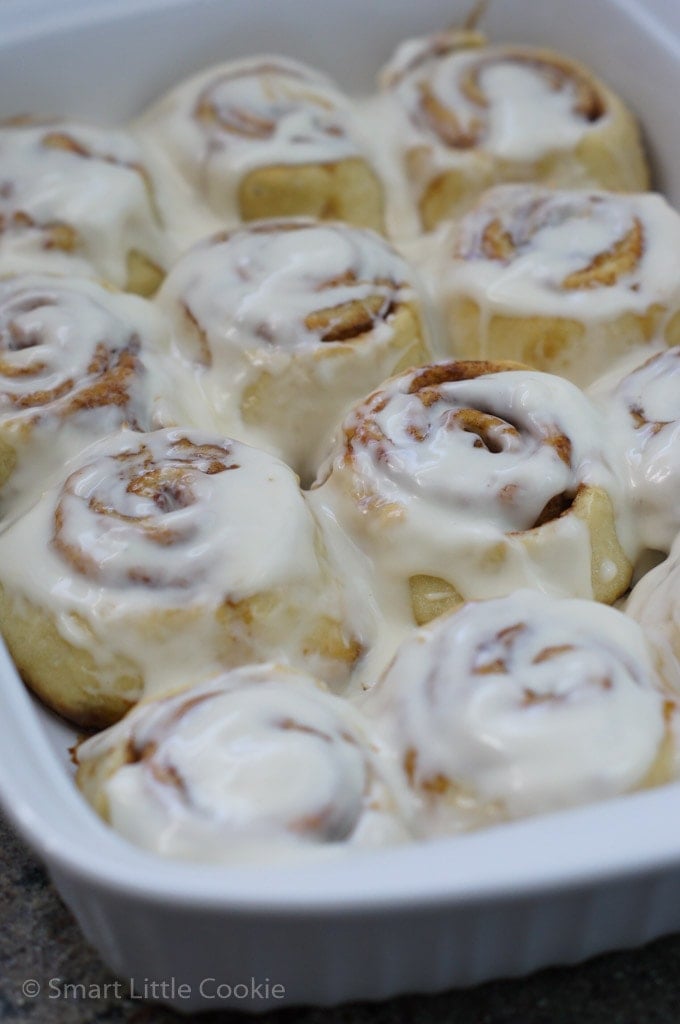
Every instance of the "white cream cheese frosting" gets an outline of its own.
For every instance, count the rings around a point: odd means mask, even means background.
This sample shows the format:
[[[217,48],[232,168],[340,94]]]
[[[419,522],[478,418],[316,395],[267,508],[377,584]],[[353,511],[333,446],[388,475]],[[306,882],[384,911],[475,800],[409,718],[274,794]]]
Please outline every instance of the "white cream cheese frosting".
[[[111,825],[134,843],[167,856],[214,862],[280,859],[288,854],[337,853],[340,848],[381,844],[407,838],[406,801],[370,742],[361,714],[347,702],[331,695],[313,679],[274,665],[240,668],[177,695],[142,703],[121,723],[78,746],[78,761],[83,773],[112,751],[124,750],[123,763],[97,785],[97,798],[104,800]]]
[[[9,482],[5,485],[0,503],[4,508],[34,497],[66,461],[95,440],[124,426],[136,430],[151,430],[162,421],[161,407],[167,403],[169,385],[160,355],[168,328],[155,308],[136,296],[115,292],[90,279],[55,275],[21,274],[0,279],[0,444],[11,449],[14,466]]]
[[[126,130],[100,127],[68,120],[39,123],[0,124],[0,273],[40,270],[100,277],[121,288],[128,284],[128,255],[135,250],[162,268],[165,258],[162,227],[155,203],[153,182],[144,164],[142,149]]]
[[[500,185],[486,193],[475,208],[447,233],[451,261],[442,262],[441,283],[444,288],[474,297],[489,313],[498,313],[571,317],[579,321],[600,320],[627,312],[643,313],[656,304],[676,313],[680,304],[680,218],[663,196],[652,193],[624,194],[584,190],[554,190],[531,185]]]
[[[547,61],[544,51],[505,46],[478,47],[483,38],[470,33],[469,39],[478,45],[469,46],[461,33],[462,48],[448,51],[444,33],[439,47],[436,37],[408,41],[399,48],[383,73],[382,80],[409,115],[410,133],[407,143],[435,140],[445,147],[437,153],[441,164],[455,160],[455,151],[479,146],[501,159],[528,162],[535,161],[552,150],[573,148],[604,113],[598,91],[580,72],[577,66],[564,61],[561,66]]]
[[[420,794],[423,828],[464,828],[481,822],[537,813],[620,794],[646,783],[662,754],[671,703],[642,630],[619,611],[581,600],[557,599],[521,590],[503,599],[472,603],[420,630],[402,645],[381,680],[365,700],[364,709],[400,752],[413,789]]]
[[[558,373],[585,387],[633,351],[640,362],[662,344],[677,341],[680,325],[680,217],[662,196],[651,193],[624,194],[604,191],[551,189],[534,184],[500,185],[488,190],[461,220],[442,224],[426,245],[412,253],[444,319],[447,336],[445,351],[462,358],[515,358],[546,371]]]
[[[614,444],[620,448],[626,470],[625,477],[628,496],[643,543],[652,550],[668,552],[680,529],[680,460],[677,453],[680,437],[680,347],[676,346],[657,353],[618,379],[596,388],[594,398],[601,404],[608,421],[608,429]]]
[[[390,150],[401,160],[423,226],[429,230],[448,217],[461,216],[485,188],[502,181],[536,181],[554,187],[600,187],[639,191],[647,186],[647,169],[635,123],[622,101],[583,66],[553,50],[517,45],[488,45],[481,33],[453,28],[424,38],[411,40],[399,47],[380,77],[386,111],[393,107],[386,121]]]
[[[445,578],[467,599],[501,596],[525,585],[561,596],[591,597],[599,575],[617,570],[607,557],[594,569],[593,540],[585,521],[570,508],[584,488],[600,488],[611,502],[618,539],[629,559],[638,555],[639,543],[623,500],[619,453],[608,449],[604,417],[577,387],[556,376],[518,369],[494,372],[495,363],[439,363],[397,376],[356,406],[342,424],[334,448],[310,497],[318,508],[335,517],[374,564],[376,590],[396,615],[404,580],[417,573]]]
[[[372,231],[338,223],[296,219],[263,221],[208,238],[185,254],[172,268],[158,296],[158,304],[173,325],[176,350],[197,384],[191,418],[206,416],[221,430],[276,453],[306,478],[313,477],[337,423],[350,403],[392,374],[400,365],[425,361],[429,354],[413,270],[386,241]]]
[[[658,655],[666,675],[671,680],[676,692],[680,693],[680,541],[676,535],[668,557],[643,575],[635,585],[626,603],[625,612],[640,624]]]
[[[660,307],[664,327],[680,302],[679,220],[660,196],[549,192],[540,210],[529,186],[496,189],[489,202],[516,250],[515,260],[486,259],[481,213],[426,237],[419,193],[435,174],[484,159],[521,170],[573,153],[626,108],[577,64],[545,51],[491,46],[446,53],[446,36],[405,43],[388,69],[382,96],[351,102],[326,76],[287,58],[262,56],[209,68],[181,83],[126,129],[97,128],[69,120],[0,125],[0,433],[20,454],[10,485],[29,499],[4,520],[0,534],[0,587],[21,610],[45,612],[63,640],[91,656],[103,682],[118,678],[121,660],[144,677],[144,699],[120,724],[80,746],[81,769],[124,751],[126,761],[102,784],[112,826],[144,848],[169,856],[216,862],[324,855],[408,838],[447,831],[616,795],[668,777],[671,704],[660,678],[677,679],[674,557],[638,584],[629,605],[652,639],[651,647],[634,621],[585,599],[622,572],[611,547],[631,561],[658,537],[666,550],[673,537],[674,349],[593,402],[565,380],[522,369],[449,380],[400,371],[437,353],[438,318],[424,301],[417,266],[439,299],[453,245],[464,285],[491,309],[569,316],[591,323]],[[285,221],[239,227],[239,184],[256,168],[338,163],[355,157],[375,171],[386,190],[386,226],[404,256],[375,234],[332,222]],[[452,581],[467,601],[491,597],[415,633],[407,581],[422,573]],[[155,305],[112,291],[128,284],[131,252],[170,272]],[[600,288],[564,286],[631,238],[635,258],[615,280]],[[573,509],[591,491],[608,502],[614,541],[595,558],[592,525]],[[554,183],[593,185],[577,160],[556,171]],[[330,450],[313,491],[301,493],[296,472],[307,482]],[[408,181],[404,152],[428,152]],[[339,699],[302,671],[313,673],[346,695]],[[262,419],[262,378],[273,420]],[[615,165],[624,149],[605,145],[605,156]],[[99,404],[101,367],[111,388]]]
[[[250,171],[263,167],[335,162],[362,154],[353,134],[353,105],[326,76],[297,61],[264,54],[210,68],[181,83],[141,117],[135,130],[144,137],[147,145],[165,151],[215,212],[232,224],[239,223],[238,186]]]
[[[361,647],[345,620],[345,598],[326,560],[320,533],[293,472],[279,460],[244,444],[193,429],[175,428],[144,434],[123,430],[86,449],[66,466],[62,479],[0,535],[0,583],[11,598],[47,613],[64,639],[93,656],[102,680],[119,668],[112,658],[122,656],[140,671],[147,691],[167,691],[189,679],[202,678],[237,660],[263,660],[267,653],[307,666],[337,683],[347,678],[354,645]],[[316,637],[319,629],[332,626],[340,653]]]

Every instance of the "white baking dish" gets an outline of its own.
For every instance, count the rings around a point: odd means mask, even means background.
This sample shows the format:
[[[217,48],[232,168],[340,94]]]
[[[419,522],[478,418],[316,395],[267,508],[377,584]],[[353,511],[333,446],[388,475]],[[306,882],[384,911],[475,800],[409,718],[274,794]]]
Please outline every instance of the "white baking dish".
[[[99,821],[74,788],[66,754],[74,733],[36,705],[24,690],[4,650],[0,649],[3,713],[0,717],[0,798],[19,829],[45,861],[58,888],[90,940],[116,973],[135,982],[137,993],[160,996],[183,1011],[216,1007],[220,1001],[254,1012],[286,1002],[328,1003],[473,983],[492,976],[520,974],[550,963],[568,963],[610,948],[634,945],[680,927],[680,783],[590,807],[499,827],[468,836],[292,867],[210,868],[163,861],[128,845]],[[450,23],[470,6],[457,0],[182,0],[3,0],[0,10],[0,116],[23,111],[80,114],[111,122],[126,118],[179,77],[209,62],[252,52],[277,50],[324,67],[348,89],[370,89],[373,73],[399,39]],[[673,133],[680,76],[680,8],[671,0],[503,0],[492,5],[486,25],[494,38],[552,45],[586,61],[620,90],[642,119],[652,144],[658,185],[680,203],[680,134]]]

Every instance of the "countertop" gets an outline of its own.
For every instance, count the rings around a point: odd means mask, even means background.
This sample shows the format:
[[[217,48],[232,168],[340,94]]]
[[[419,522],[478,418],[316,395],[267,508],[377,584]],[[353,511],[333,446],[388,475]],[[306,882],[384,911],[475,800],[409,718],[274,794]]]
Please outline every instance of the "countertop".
[[[546,970],[526,979],[491,983],[469,990],[456,991],[433,997],[407,997],[380,1004],[354,1004],[331,1010],[283,1010],[258,1018],[264,1024],[450,1024],[669,1024],[680,1019],[680,934],[656,942],[643,949],[604,956],[575,968]],[[0,819],[0,1019],[38,1024],[175,1024],[188,1020],[167,1010],[124,997],[111,999],[104,994],[107,983],[111,992],[114,979],[80,935],[77,926],[55,892],[39,863]],[[87,986],[88,998],[49,998],[49,978]],[[206,1017],[206,1024],[258,1020],[237,1013],[223,1012]],[[32,998],[21,992],[26,982],[41,984],[42,993]]]

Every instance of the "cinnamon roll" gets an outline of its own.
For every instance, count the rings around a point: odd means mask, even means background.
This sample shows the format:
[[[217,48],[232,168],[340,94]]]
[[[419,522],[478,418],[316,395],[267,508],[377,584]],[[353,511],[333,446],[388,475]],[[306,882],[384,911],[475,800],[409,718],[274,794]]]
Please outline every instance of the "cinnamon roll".
[[[148,296],[155,291],[163,277],[163,240],[153,183],[140,149],[131,136],[119,129],[106,129],[69,121],[34,123],[21,118],[0,125],[0,273],[34,270],[96,276],[125,290]]]
[[[643,191],[648,185],[648,172],[635,121],[620,98],[579,63],[551,50],[511,45],[487,46],[484,36],[476,32],[452,30],[402,44],[381,77],[398,116],[398,141],[423,225],[428,230],[447,217],[461,215],[484,189],[503,181],[534,181],[558,187],[598,187],[616,190]]]
[[[313,494],[316,503],[336,517],[373,562],[382,599],[403,620],[413,616],[419,625],[468,599],[502,596],[524,585],[565,596],[592,597],[610,603],[629,586],[634,540],[621,500],[618,468],[607,449],[602,415],[574,385],[556,376],[530,371],[513,363],[455,362],[436,364],[397,376],[353,408],[343,423],[337,443]]]
[[[644,574],[635,585],[626,603],[626,614],[640,624],[659,659],[664,673],[670,680],[676,692],[680,694],[680,542],[678,534],[670,547],[670,553],[666,559]]]
[[[258,56],[208,69],[176,87],[141,119],[140,129],[166,153],[193,187],[197,189],[214,212],[232,222],[272,217],[305,215],[323,219],[336,219],[382,231],[383,223],[383,189],[359,142],[350,103],[327,77],[301,63],[279,57]]]
[[[680,271],[675,254],[680,251],[680,217],[659,194],[630,195],[581,191],[555,191],[532,185],[506,185],[490,190],[446,236],[439,276],[439,287],[451,351],[461,358],[515,359],[564,376],[584,387],[634,348],[648,346],[662,337],[671,344],[680,340]]]
[[[305,479],[313,479],[334,427],[350,403],[401,368],[426,362],[430,356],[412,271],[397,253],[376,233],[339,223],[322,224],[311,220],[271,220],[216,235],[189,251],[172,269],[160,293],[159,304],[174,325],[177,346],[195,374],[203,401],[219,429],[274,452],[294,467]],[[190,414],[195,420],[202,415],[199,408]]]
[[[399,802],[365,732],[363,718],[349,703],[331,695],[311,677],[271,664],[236,669],[182,693],[144,701],[113,727],[78,746],[78,785],[101,816],[130,841],[164,856],[217,862],[337,849],[348,846],[381,844],[408,834],[400,816]]]
[[[459,830],[602,799],[669,781],[676,768],[677,752],[674,737],[677,708],[642,630],[621,612],[588,601],[552,598],[530,591],[520,591],[503,598],[469,604],[422,629],[400,647],[391,665],[365,702],[364,710],[400,756],[410,787],[419,800],[420,828],[428,832]]]
[[[156,368],[156,352],[160,350],[165,327],[159,314],[148,304],[134,296],[115,293],[90,280],[25,274],[0,280],[0,481],[2,510],[33,495],[64,462],[94,440],[124,426],[147,431],[154,425],[156,404],[163,396],[162,374]]]
[[[626,470],[624,478],[628,495],[642,542],[650,550],[668,552],[680,529],[680,462],[676,453],[680,444],[680,345],[657,353],[612,384],[609,380],[597,385],[593,393],[607,415],[610,434],[621,449]]]
[[[291,470],[275,458],[240,443],[200,431],[175,428],[144,434],[122,431],[90,447],[68,465],[63,481],[47,490],[29,511],[0,534],[0,625],[10,651],[27,684],[47,703],[70,720],[89,726],[101,726],[117,719],[145,691],[171,690],[178,678],[199,680],[224,667],[278,658],[312,669],[339,685],[361,652],[360,638],[346,619],[344,593],[332,574],[320,533]]]

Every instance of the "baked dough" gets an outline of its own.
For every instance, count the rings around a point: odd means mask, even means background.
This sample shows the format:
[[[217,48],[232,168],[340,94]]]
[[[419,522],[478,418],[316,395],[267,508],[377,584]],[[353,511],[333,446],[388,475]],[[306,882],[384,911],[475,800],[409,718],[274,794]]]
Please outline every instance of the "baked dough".
[[[559,188],[596,187],[615,190],[641,191],[648,187],[649,175],[636,123],[622,100],[583,65],[553,50],[513,45],[489,45],[479,32],[451,30],[402,44],[380,78],[399,118],[397,136],[406,172],[424,229],[430,230],[445,218],[462,215],[485,189],[500,182],[532,181]]]
[[[215,427],[278,454],[307,481],[313,480],[334,431],[349,405],[396,371],[431,360],[419,290],[409,266],[386,241],[373,232],[339,223],[323,223],[303,219],[265,221],[216,235],[190,250],[174,265],[157,299],[173,326],[177,355],[198,385],[198,398],[187,414],[198,422],[208,409]]]
[[[361,638],[352,628],[342,593],[329,564],[321,536],[292,471],[278,460],[246,445],[203,432],[176,428],[144,434],[122,431],[89,448],[67,468],[67,476],[0,535],[0,625],[10,652],[27,683],[47,704],[77,724],[98,728],[118,719],[145,691],[172,690],[178,677],[199,680],[222,668],[278,657],[313,670],[341,687],[362,650]]]

